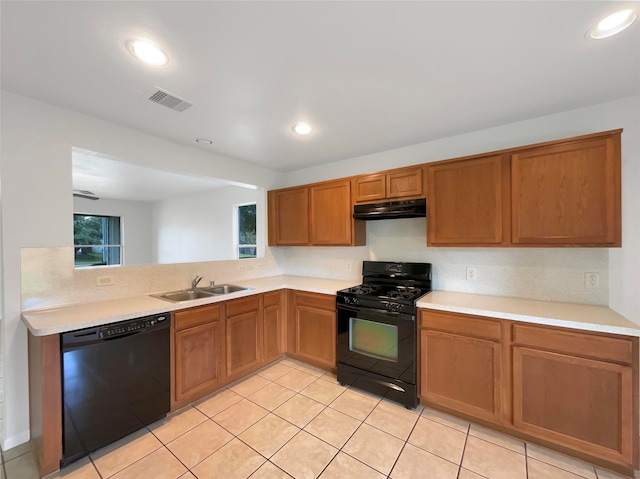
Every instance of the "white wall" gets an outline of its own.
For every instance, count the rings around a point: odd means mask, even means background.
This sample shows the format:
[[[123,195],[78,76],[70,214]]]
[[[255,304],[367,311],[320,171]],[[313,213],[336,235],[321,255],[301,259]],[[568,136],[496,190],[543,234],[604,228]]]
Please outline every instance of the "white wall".
[[[155,259],[157,263],[171,263],[201,261],[226,260],[236,258],[234,234],[234,205],[255,202],[264,198],[264,189],[250,189],[237,186],[229,186],[205,192],[173,198],[155,203],[153,207],[154,243],[157,247]],[[261,208],[257,221],[264,221]],[[259,229],[257,233],[262,236],[263,229]]]
[[[450,271],[457,276],[448,278],[438,277],[437,284],[485,293],[485,282],[481,280],[482,271],[492,271],[484,266],[478,271],[479,277],[474,288],[460,282],[456,266],[475,262],[479,265],[495,261],[514,264],[509,276],[521,283],[530,283],[530,275],[518,265],[530,264],[540,269],[541,273],[533,276],[532,287],[540,288],[539,281],[551,281],[550,285],[560,278],[572,276],[574,288],[567,300],[577,297],[579,279],[563,269],[570,267],[573,256],[578,256],[577,268],[601,268],[604,254],[609,255],[608,276],[608,302],[610,307],[637,324],[640,324],[640,295],[637,288],[640,283],[640,151],[640,95],[502,126],[336,162],[293,172],[282,178],[279,187],[301,184],[404,166],[493,151],[506,148],[603,131],[623,128],[622,145],[622,248],[592,249],[583,253],[570,249],[528,251],[465,249],[447,248],[445,252],[438,248],[417,248],[409,256],[406,249],[397,249],[404,255],[413,258],[437,257],[446,259],[450,266],[440,272]],[[317,253],[295,249],[294,256],[307,255],[310,263]],[[510,283],[510,288],[518,294],[526,289],[526,284],[515,287]],[[361,254],[362,258],[375,256],[375,251],[371,250]],[[494,277],[496,285],[489,288],[498,290],[499,279]],[[397,241],[398,237],[390,236],[390,240]]]
[[[74,146],[135,164],[173,171],[213,177],[236,182],[271,187],[279,180],[280,173],[235,160],[211,154],[107,122],[10,93],[2,91],[1,113],[2,117],[0,155],[2,166],[1,186],[2,192],[2,275],[3,315],[2,350],[4,369],[4,412],[5,424],[2,446],[5,450],[29,439],[27,363],[27,331],[20,319],[21,304],[20,277],[21,248],[34,247],[68,246],[73,244],[72,223],[72,171],[71,151]]]
[[[121,238],[123,246],[123,266],[147,264],[152,263],[152,203],[148,202],[111,199],[102,198],[98,200],[90,200],[82,198],[74,197],[73,201],[74,213],[111,216],[117,216],[121,218]]]

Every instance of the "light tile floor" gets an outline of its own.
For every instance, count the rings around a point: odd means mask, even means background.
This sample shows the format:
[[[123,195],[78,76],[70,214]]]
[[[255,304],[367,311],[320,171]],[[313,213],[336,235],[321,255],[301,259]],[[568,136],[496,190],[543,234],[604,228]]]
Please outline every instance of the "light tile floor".
[[[284,359],[235,384],[84,458],[50,477],[73,479],[139,478],[168,479],[245,479],[311,478],[332,479],[359,478],[428,479],[623,479],[623,477],[582,462],[427,408],[408,410],[400,405],[360,391],[340,386],[332,374],[289,359]],[[2,479],[31,479],[37,477],[35,462],[27,444],[3,453]]]

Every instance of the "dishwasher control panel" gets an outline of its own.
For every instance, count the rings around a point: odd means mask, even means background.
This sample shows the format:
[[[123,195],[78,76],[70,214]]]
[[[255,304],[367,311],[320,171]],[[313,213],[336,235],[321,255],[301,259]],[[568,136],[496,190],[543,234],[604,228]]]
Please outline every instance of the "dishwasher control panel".
[[[119,336],[137,332],[156,326],[156,325],[168,320],[168,314],[161,314],[159,315],[136,319],[107,326],[100,328],[99,333],[99,339],[106,339]]]

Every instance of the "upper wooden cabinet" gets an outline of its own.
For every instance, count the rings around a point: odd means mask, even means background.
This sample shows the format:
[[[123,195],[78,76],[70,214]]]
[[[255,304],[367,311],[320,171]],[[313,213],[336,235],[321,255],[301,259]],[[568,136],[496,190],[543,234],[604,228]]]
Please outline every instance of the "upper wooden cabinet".
[[[502,151],[492,156],[487,155],[433,163],[427,166],[428,185],[427,218],[428,246],[621,246],[620,130],[611,131]]]
[[[517,245],[600,245],[621,246],[620,209],[620,131],[597,136],[593,135],[578,141],[570,141],[545,147],[532,148],[514,153],[511,158],[512,207],[512,242]]]
[[[428,245],[471,245],[498,246],[508,243],[508,228],[505,228],[505,218],[508,222],[508,209],[504,205],[509,186],[509,155],[498,155],[486,157],[475,158],[458,161],[435,163],[427,167],[429,197],[427,202],[428,214]]]
[[[348,246],[365,244],[366,234],[364,222],[352,219],[351,179],[333,180],[300,187],[268,191],[269,211],[268,225],[269,246]]]
[[[310,213],[311,245],[349,245],[353,244],[355,222],[352,217],[351,188],[351,182],[347,180],[339,180],[316,184],[309,187],[310,195]]]
[[[268,242],[270,246],[277,245],[284,245],[297,246],[309,244],[309,187],[297,187],[278,190],[268,191]]]
[[[397,170],[370,175],[360,176],[354,178],[354,203],[360,203],[374,202],[386,200],[399,200],[405,198],[410,198],[423,196],[424,192],[422,167],[417,167],[413,168],[404,168]]]

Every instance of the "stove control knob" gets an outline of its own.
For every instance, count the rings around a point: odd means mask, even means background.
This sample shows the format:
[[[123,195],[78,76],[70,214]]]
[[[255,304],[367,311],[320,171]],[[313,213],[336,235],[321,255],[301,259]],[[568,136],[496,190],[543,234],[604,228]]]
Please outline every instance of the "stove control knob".
[[[345,303],[347,304],[351,304],[355,305],[358,304],[358,299],[355,297],[346,297],[345,299]]]
[[[386,305],[386,309],[391,312],[399,312],[401,308],[401,304],[397,303],[387,303]]]

